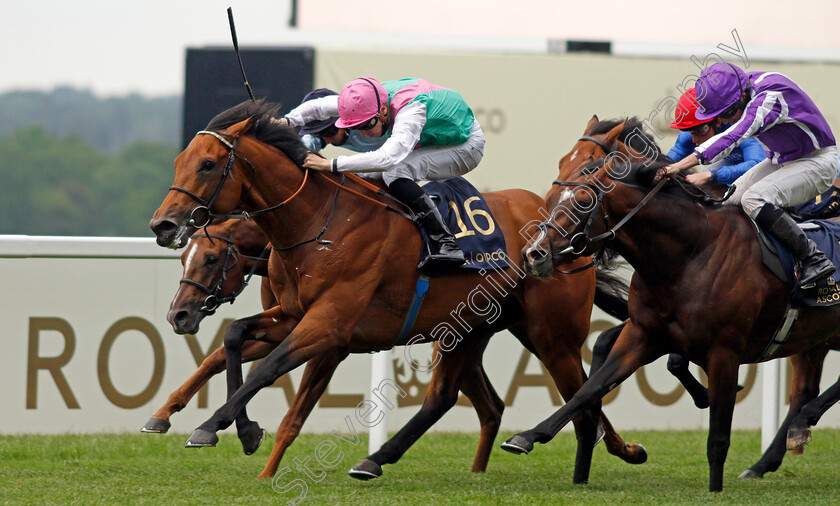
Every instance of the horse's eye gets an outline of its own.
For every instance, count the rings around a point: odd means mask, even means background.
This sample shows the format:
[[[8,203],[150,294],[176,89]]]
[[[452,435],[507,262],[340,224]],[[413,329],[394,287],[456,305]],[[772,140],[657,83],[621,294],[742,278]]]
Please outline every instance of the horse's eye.
[[[219,262],[219,257],[211,254],[206,256],[205,262],[207,265],[211,265],[215,264]]]
[[[201,163],[199,170],[200,171],[208,172],[211,171],[215,168],[216,164],[215,161],[211,160],[206,160]]]

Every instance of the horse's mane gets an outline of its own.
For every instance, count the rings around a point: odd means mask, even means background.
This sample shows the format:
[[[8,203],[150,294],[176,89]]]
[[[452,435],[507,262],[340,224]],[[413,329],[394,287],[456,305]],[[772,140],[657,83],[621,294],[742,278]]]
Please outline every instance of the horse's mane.
[[[613,171],[608,172],[610,179],[640,188],[646,191],[653,189],[659,182],[655,177],[658,170],[672,163],[670,160],[664,159],[659,161],[647,162],[632,162],[625,174],[618,175]],[[675,176],[671,176],[672,180],[663,187],[659,194],[673,196],[677,198],[709,205],[714,205],[710,202],[706,202],[696,197],[703,194],[699,188],[688,181],[684,173],[680,173]],[[591,162],[580,169],[580,175],[592,174],[604,167],[606,160],[602,158]],[[688,191],[696,192],[694,197],[688,194],[682,187],[688,188]],[[674,179],[680,180],[681,185],[677,184]]]
[[[253,118],[250,128],[245,133],[264,143],[272,146],[282,151],[298,166],[302,166],[307,150],[296,131],[291,127],[281,124],[277,121],[279,117],[280,104],[267,101],[263,98],[255,101],[245,101],[216,115],[206,126],[204,130],[215,131],[223,130],[246,119]]]
[[[653,136],[645,130],[643,124],[638,117],[630,117],[628,118],[603,120],[596,123],[588,134],[595,135],[606,133],[622,123],[625,123],[625,127],[619,136],[617,140],[629,146],[635,151],[639,153],[648,153],[650,147],[655,148],[655,161],[664,161],[665,157],[661,151]],[[635,133],[639,135],[631,135]]]

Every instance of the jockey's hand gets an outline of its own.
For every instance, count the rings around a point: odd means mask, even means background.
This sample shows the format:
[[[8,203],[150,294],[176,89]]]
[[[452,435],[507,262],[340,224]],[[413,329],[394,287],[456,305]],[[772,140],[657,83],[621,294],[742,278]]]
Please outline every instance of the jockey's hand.
[[[710,182],[712,173],[711,171],[704,171],[696,173],[687,175],[686,179],[693,184],[697,185],[701,185]]]
[[[657,171],[655,179],[658,181],[664,177],[674,175],[680,172],[683,170],[677,167],[676,168],[676,164],[672,164],[661,168]]]
[[[329,172],[331,167],[331,161],[316,154],[310,152],[307,155],[303,164],[304,167],[315,170]]]

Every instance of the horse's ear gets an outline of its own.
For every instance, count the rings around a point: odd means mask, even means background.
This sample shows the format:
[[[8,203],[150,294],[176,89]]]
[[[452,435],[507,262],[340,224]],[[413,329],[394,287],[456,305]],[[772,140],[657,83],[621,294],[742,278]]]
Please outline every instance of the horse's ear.
[[[616,141],[619,136],[624,130],[626,121],[621,123],[612,129],[607,133],[605,138],[603,142],[609,146],[612,146]]]
[[[249,130],[253,122],[252,118],[248,118],[225,129],[225,133],[235,138],[239,137]]]
[[[583,136],[588,136],[591,131],[594,127],[599,121],[597,115],[593,115],[592,117],[587,124],[585,129],[583,133]]]

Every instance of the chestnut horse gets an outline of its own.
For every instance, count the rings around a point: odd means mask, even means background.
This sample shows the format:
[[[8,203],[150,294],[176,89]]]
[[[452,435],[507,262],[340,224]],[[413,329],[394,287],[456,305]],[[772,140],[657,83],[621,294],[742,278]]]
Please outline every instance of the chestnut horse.
[[[204,233],[193,234],[181,258],[184,274],[166,317],[177,334],[196,333],[203,318],[214,313],[219,304],[233,301],[244,289],[251,275],[263,276],[262,304],[265,310],[275,306],[276,302],[267,281],[267,257],[263,251],[268,240],[256,223],[250,220],[229,220],[221,223],[209,225]],[[334,371],[319,366],[336,361],[309,360],[296,396],[277,431],[275,446],[260,478],[273,476],[287,448],[291,445],[324,389]],[[467,365],[464,383],[460,389],[470,400],[475,408],[481,424],[481,439],[472,467],[473,472],[485,472],[493,440],[497,432],[503,407],[487,378],[480,362]],[[198,370],[180,387],[173,392],[164,404],[140,430],[145,433],[166,433],[170,427],[169,416],[185,407],[189,401],[212,376],[225,369],[225,347],[219,347],[204,360]],[[258,341],[248,341],[242,345],[242,362],[264,358],[278,343]],[[436,348],[433,354],[440,353],[439,343],[435,343]],[[532,350],[534,345],[525,343]],[[609,311],[615,311],[610,307],[604,307]]]
[[[415,225],[400,215],[382,211],[390,208],[381,191],[365,196],[347,186],[336,176],[300,169],[306,152],[295,132],[272,121],[279,106],[259,101],[244,103],[218,115],[175,160],[175,183],[150,223],[160,245],[178,248],[212,217],[226,216],[237,208],[244,211],[235,216],[254,218],[274,248],[269,264],[269,279],[278,305],[255,316],[238,320],[228,327],[225,339],[229,399],[188,439],[187,446],[215,446],[216,433],[236,421],[239,437],[249,443],[262,432],[247,416],[245,405],[259,390],[309,360],[392,348],[414,292],[421,241]],[[461,271],[433,279],[412,331],[412,344],[442,339],[436,379],[430,386],[422,410],[379,451],[357,466],[360,473],[375,476],[382,464],[396,462],[412,443],[456,402],[458,389],[471,378],[467,365],[477,363],[491,334],[506,328],[528,340],[546,365],[563,397],[569,399],[584,381],[580,349],[587,335],[595,287],[595,272],[588,270],[548,283],[526,277],[515,267],[523,261],[518,251],[526,244],[522,231],[538,219],[544,201],[523,189],[484,194],[508,247],[512,267],[492,272]],[[574,421],[579,442],[574,475],[575,482],[587,481],[598,418],[580,416]],[[241,354],[243,343],[249,339],[279,343],[242,383]],[[624,443],[601,414],[608,433],[605,439],[610,452],[629,462],[643,462],[646,458],[643,447]],[[453,325],[443,326],[451,316],[466,332],[462,336]],[[487,307],[473,308],[477,294],[482,295]]]
[[[707,453],[710,468],[709,491],[722,491],[724,462],[728,451],[739,364],[762,361],[762,356],[786,309],[789,287],[770,272],[762,263],[759,245],[747,217],[735,206],[705,204],[690,194],[693,187],[681,176],[654,183],[655,172],[668,163],[629,164],[613,157],[600,166],[589,165],[573,172],[566,180],[554,182],[567,190],[558,203],[566,211],[554,214],[551,226],[541,237],[551,255],[532,254],[533,244],[523,253],[529,271],[544,276],[551,274],[553,265],[567,263],[607,245],[634,266],[629,299],[630,316],[604,363],[565,406],[533,429],[510,438],[502,447],[515,453],[530,453],[534,444],[547,442],[578,413],[587,409],[642,366],[667,353],[678,353],[703,367],[709,377],[710,423]],[[789,339],[775,352],[776,357],[801,353],[806,360],[824,352],[820,344],[839,334],[840,306],[824,308],[803,307]]]

